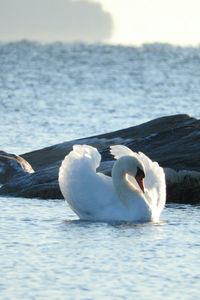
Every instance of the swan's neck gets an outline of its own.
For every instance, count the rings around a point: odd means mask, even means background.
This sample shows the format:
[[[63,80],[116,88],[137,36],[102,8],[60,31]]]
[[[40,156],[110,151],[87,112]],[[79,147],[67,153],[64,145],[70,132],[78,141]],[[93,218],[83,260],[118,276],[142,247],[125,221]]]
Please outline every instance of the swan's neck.
[[[122,167],[117,165],[113,168],[112,173],[112,178],[114,187],[118,195],[118,196],[123,203],[127,205],[131,199],[131,202],[133,202],[135,198],[139,198],[143,199],[142,194],[137,187],[135,187],[133,183],[128,180],[127,172],[123,169],[120,168]]]
[[[131,182],[129,176],[135,177],[137,173],[137,167],[139,163],[136,159],[129,156],[125,156],[118,159],[115,163],[112,170],[112,178],[114,187],[118,196],[119,200],[123,206],[125,206],[128,211],[134,219],[145,220],[151,220],[151,208],[146,198],[144,193],[134,178]]]

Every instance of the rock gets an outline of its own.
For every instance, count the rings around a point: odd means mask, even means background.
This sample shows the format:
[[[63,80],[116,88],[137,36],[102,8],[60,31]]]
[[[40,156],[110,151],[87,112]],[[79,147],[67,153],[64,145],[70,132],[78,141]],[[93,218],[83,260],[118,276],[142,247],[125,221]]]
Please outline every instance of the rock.
[[[8,195],[18,197],[34,198],[53,199],[59,199],[63,198],[60,191],[57,180],[58,169],[54,170],[56,169],[49,167],[51,168],[43,169],[31,174],[25,173],[23,175],[14,177],[1,187],[0,191],[0,195]]]
[[[164,169],[165,173],[167,185],[167,198],[168,202],[183,203],[192,204],[196,204],[200,203],[200,172],[194,171],[182,170],[176,171],[172,169],[166,168]]]
[[[30,164],[27,161],[21,157],[13,154],[7,153],[3,151],[0,151],[0,184],[5,184],[3,183],[7,182],[16,176],[19,177],[27,173],[33,173],[34,171]]]
[[[159,118],[140,125],[117,131],[67,142],[20,155],[21,157],[30,163],[34,169],[36,173],[18,175],[6,181],[0,190],[0,195],[10,195],[24,197],[55,198],[53,199],[62,198],[57,181],[59,167],[64,157],[72,148],[73,144],[89,144],[97,147],[102,156],[102,162],[98,170],[109,175],[113,164],[113,158],[109,153],[109,145],[120,144],[126,145],[135,151],[142,151],[153,160],[158,161],[165,171],[167,184],[167,202],[192,203],[200,203],[200,121],[187,115],[177,115]]]

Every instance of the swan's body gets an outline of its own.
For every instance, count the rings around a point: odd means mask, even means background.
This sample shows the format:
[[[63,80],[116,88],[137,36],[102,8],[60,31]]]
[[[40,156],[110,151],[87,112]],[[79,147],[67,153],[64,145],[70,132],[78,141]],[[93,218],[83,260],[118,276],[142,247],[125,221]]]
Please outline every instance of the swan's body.
[[[63,161],[59,171],[59,183],[62,194],[74,212],[78,215],[80,219],[96,221],[130,221],[139,222],[158,221],[160,214],[164,207],[166,195],[165,177],[163,169],[155,162],[152,162],[148,157],[141,153],[137,154],[125,146],[119,145],[111,147],[111,152],[116,158],[112,171],[112,178],[101,173],[96,173],[96,168],[100,165],[101,157],[96,148],[86,145],[75,145],[72,151],[67,155]],[[145,188],[144,193],[140,188],[135,179],[137,168],[145,172],[144,184]]]

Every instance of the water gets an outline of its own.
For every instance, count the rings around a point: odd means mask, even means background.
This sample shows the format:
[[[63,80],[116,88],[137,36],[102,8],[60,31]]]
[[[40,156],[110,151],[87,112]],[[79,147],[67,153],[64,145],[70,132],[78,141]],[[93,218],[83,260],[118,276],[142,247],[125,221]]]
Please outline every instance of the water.
[[[137,48],[101,45],[59,44],[42,45],[25,42],[20,43],[0,44],[0,112],[1,148],[18,154],[68,140],[106,132],[132,126],[160,116],[181,113],[187,113],[195,117],[200,117],[199,105],[200,101],[200,48],[182,48],[165,45],[148,45]]]
[[[1,199],[0,205],[1,215],[1,227],[0,231],[1,241],[0,255],[1,259],[1,279],[0,283],[1,299],[135,299],[193,299],[198,298],[200,273],[199,268],[199,236],[200,232],[199,207],[171,205],[164,210],[161,224],[144,224],[136,225],[123,223],[119,224],[95,223],[78,221],[75,216],[63,201],[48,201],[33,199],[11,199]]]
[[[138,124],[160,116],[178,113],[187,113],[195,117],[200,118],[199,102],[200,88],[200,48],[183,48],[166,45],[147,45],[138,48],[102,45],[61,44],[57,43],[47,45],[35,44],[24,41],[20,43],[0,44],[0,111],[1,149],[19,154],[64,141],[119,129]],[[199,264],[199,206],[179,205],[166,206],[161,218],[162,222],[158,224],[116,224],[80,222],[64,201],[59,201],[0,197],[0,264],[1,268],[0,287],[0,299],[98,299],[197,299],[199,295],[199,281],[200,277]]]

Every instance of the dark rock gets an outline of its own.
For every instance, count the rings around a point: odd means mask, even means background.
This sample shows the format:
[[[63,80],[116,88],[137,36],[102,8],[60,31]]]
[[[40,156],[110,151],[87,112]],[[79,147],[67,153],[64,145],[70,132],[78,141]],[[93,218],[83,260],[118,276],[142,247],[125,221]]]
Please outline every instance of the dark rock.
[[[184,203],[191,204],[199,204],[200,202],[200,172],[183,170],[176,171],[172,169],[164,168],[165,172],[167,185],[167,198],[168,202]]]
[[[0,195],[4,196],[8,195],[16,197],[37,198],[48,199],[61,199],[63,198],[58,185],[57,177],[56,175],[56,179],[54,179],[55,175],[55,171],[51,173],[51,168],[31,174],[25,174],[21,176],[13,178],[8,182],[1,187],[0,191]],[[51,176],[52,174],[52,178],[48,177]]]
[[[0,190],[1,195],[8,195],[28,197],[53,198],[62,198],[57,181],[59,167],[64,157],[72,148],[73,144],[88,144],[97,147],[102,156],[102,162],[98,170],[109,175],[113,164],[113,158],[109,153],[109,145],[120,144],[126,145],[135,151],[142,151],[153,160],[158,161],[161,166],[165,169],[167,185],[167,201],[185,203],[200,203],[200,121],[187,115],[176,115],[156,119],[140,125],[117,131],[72,141],[66,142],[39,150],[23,154],[22,157],[31,164],[35,171],[35,174],[28,174],[12,178],[3,185]]]

